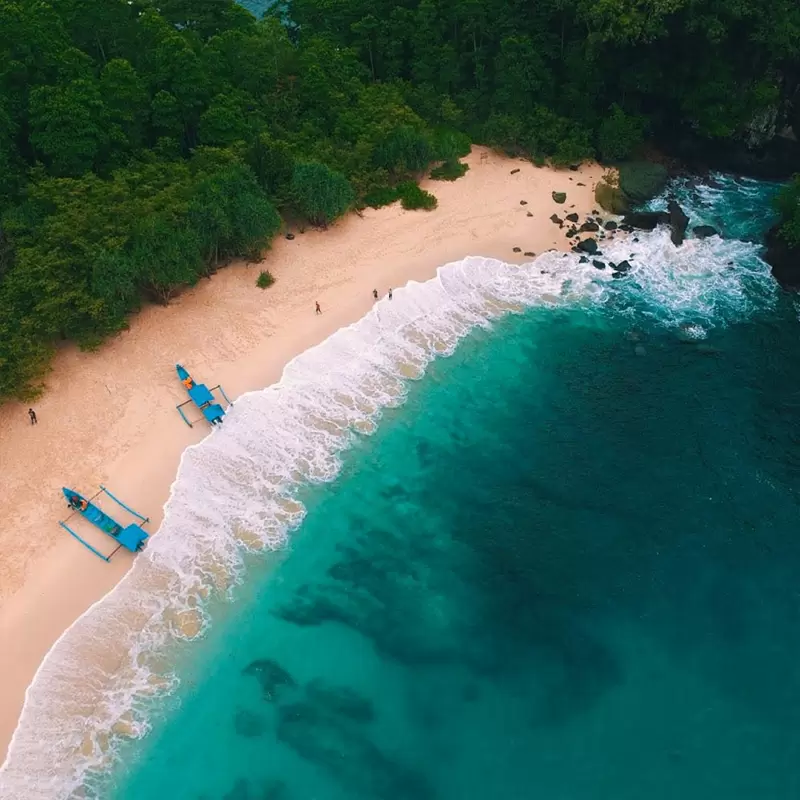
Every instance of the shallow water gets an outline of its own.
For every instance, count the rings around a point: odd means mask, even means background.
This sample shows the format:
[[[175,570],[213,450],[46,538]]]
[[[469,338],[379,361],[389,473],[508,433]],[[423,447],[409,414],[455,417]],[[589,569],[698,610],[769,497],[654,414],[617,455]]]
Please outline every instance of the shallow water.
[[[137,699],[127,713],[152,730],[140,740],[111,737],[117,765],[110,774],[96,768],[80,781],[95,796],[127,800],[155,797],[244,800],[534,797],[557,800],[794,799],[800,792],[800,678],[796,677],[800,546],[796,538],[800,375],[796,308],[777,292],[754,246],[738,239],[690,241],[676,252],[663,231],[604,246],[607,259],[630,258],[634,267],[623,279],[553,254],[486,286],[478,263],[445,274],[437,285],[398,291],[367,351],[358,329],[294,372],[311,376],[302,396],[286,385],[284,407],[269,392],[249,396],[182,468],[173,501],[203,489],[202,551],[166,526],[148,556],[155,568],[180,563],[186,587],[215,575],[224,592],[209,602],[196,590],[182,608],[212,621],[199,641],[159,643],[180,682],[171,694]],[[691,207],[694,224],[714,219],[728,237],[754,238],[768,222],[769,185],[724,183]],[[298,522],[303,508],[306,516],[277,555],[234,555],[233,540],[280,541],[279,529]],[[296,478],[300,488],[277,502],[268,489]],[[356,381],[345,362],[350,352],[367,365]],[[442,318],[443,287],[459,301]],[[323,397],[320,381],[332,392],[328,408],[310,402]],[[224,476],[211,466],[224,452],[228,459]],[[237,587],[221,574],[245,576]],[[436,349],[453,355],[427,362]]]

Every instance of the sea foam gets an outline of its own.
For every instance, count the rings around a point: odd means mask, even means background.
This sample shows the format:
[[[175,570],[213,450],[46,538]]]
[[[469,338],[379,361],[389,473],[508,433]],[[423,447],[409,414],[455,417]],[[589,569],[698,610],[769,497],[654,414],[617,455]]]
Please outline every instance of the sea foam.
[[[332,480],[340,468],[340,456],[355,436],[373,431],[383,409],[403,402],[407,381],[421,377],[432,359],[449,354],[472,329],[534,305],[582,305],[654,317],[667,326],[696,325],[708,328],[749,314],[754,302],[772,303],[776,288],[754,244],[719,239],[690,240],[676,250],[664,229],[603,244],[603,262],[631,261],[627,275],[615,280],[610,267],[601,270],[571,254],[548,252],[522,267],[475,256],[441,267],[434,279],[395,290],[393,300],[381,299],[365,317],[289,362],[279,383],[239,398],[221,428],[184,453],[164,511],[163,524],[120,584],[74,623],[49,652],[27,692],[24,709],[0,775],[0,800],[36,800],[96,796],[91,777],[112,768],[120,741],[147,734],[153,695],[168,692],[177,684],[163,654],[171,641],[201,636],[208,623],[207,599],[229,593],[242,576],[247,552],[280,548],[305,514],[296,492],[306,483]]]

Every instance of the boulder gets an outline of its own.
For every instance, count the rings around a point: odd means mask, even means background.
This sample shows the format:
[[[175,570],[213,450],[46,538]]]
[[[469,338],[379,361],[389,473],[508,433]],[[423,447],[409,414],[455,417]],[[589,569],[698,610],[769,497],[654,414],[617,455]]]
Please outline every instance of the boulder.
[[[579,231],[582,232],[595,232],[599,230],[599,227],[597,223],[592,221],[586,221],[580,226]]]
[[[566,220],[567,220],[571,222],[577,222],[579,218],[578,214],[573,212],[567,215],[566,216]]]
[[[526,214],[527,217],[533,217],[533,216],[532,212],[528,211]]]
[[[632,265],[626,260],[625,260],[613,266],[617,272],[624,273],[630,270]]]
[[[520,168],[515,168],[510,171],[510,175],[511,173],[512,175],[520,172]]]
[[[590,237],[579,242],[576,246],[577,250],[592,255],[597,254],[598,250],[598,245],[595,239]]]
[[[688,225],[689,219],[683,210],[676,201],[670,200],[668,204],[669,222],[671,230],[671,240],[675,246],[680,246],[683,242],[685,238],[685,233]]]
[[[602,261],[593,258],[592,263],[593,265],[596,269],[603,270],[606,268],[606,264]]]
[[[295,234],[291,233],[286,233],[285,238],[288,240],[294,240],[295,238]]]
[[[556,224],[563,225],[563,220],[560,218],[555,214],[552,214],[550,218],[552,222]]]
[[[529,203],[525,200],[520,200],[520,205],[523,206],[527,205]]]
[[[580,166],[579,164],[572,164],[574,165],[570,165],[569,168],[572,171],[578,171],[578,170]]]
[[[513,250],[514,253],[518,253],[521,252],[521,248],[519,247],[514,247]]]
[[[634,212],[626,214],[623,221],[625,225],[644,230],[653,230],[660,224],[669,224],[670,220],[670,215],[666,212],[657,211],[651,212]]]
[[[604,226],[605,230],[610,231],[616,230],[618,226],[616,222],[612,220],[608,221],[604,224]]]
[[[589,259],[585,256],[581,256],[579,259],[579,263],[588,263],[589,261]]]
[[[780,234],[780,225],[776,225],[768,231],[766,238],[766,250],[763,258],[769,263],[774,277],[784,289],[800,290],[800,248],[792,248]]]
[[[526,251],[525,253],[524,251],[524,256],[529,257],[535,257],[536,255],[536,253],[531,251]]]
[[[560,192],[552,191],[552,198],[556,203],[561,204],[566,203],[567,196],[565,192]]]
[[[649,162],[628,162],[621,165],[619,169],[619,187],[632,205],[640,205],[652,199],[663,191],[668,181],[668,174],[666,168],[662,165]]]
[[[614,187],[602,181],[600,181],[595,188],[595,201],[605,210],[614,214],[623,214],[630,210],[630,203],[623,193],[618,187]]]
[[[701,225],[693,227],[693,233],[696,238],[702,239],[717,235],[719,235],[719,233],[714,227],[706,225]]]

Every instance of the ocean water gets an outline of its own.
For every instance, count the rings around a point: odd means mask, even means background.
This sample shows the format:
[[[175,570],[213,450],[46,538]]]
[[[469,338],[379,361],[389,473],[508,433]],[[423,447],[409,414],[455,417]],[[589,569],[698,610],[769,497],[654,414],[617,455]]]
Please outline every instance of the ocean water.
[[[63,637],[37,676],[0,782],[0,797],[210,800],[474,800],[497,797],[554,800],[787,800],[800,796],[800,544],[797,534],[800,388],[798,309],[773,283],[756,243],[769,223],[773,186],[721,177],[719,189],[672,185],[695,224],[713,224],[726,235],[673,247],[665,230],[602,242],[604,261],[633,265],[623,276],[552,252],[521,268],[477,258],[444,267],[435,281],[402,288],[359,323],[293,362],[279,385],[239,400],[221,430],[186,452],[162,528],[125,582]]]

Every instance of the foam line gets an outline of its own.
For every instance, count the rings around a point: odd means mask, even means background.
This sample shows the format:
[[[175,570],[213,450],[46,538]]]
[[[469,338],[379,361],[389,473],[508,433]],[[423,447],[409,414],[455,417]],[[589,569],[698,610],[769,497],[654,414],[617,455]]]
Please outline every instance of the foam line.
[[[450,353],[475,326],[490,326],[495,318],[536,305],[580,304],[634,309],[669,326],[690,323],[704,329],[750,312],[754,297],[771,300],[775,286],[754,245],[714,238],[673,248],[664,229],[632,239],[605,243],[604,261],[630,260],[633,265],[628,277],[615,281],[609,269],[599,270],[572,254],[550,252],[521,267],[475,256],[441,267],[434,279],[395,290],[393,300],[382,299],[361,319],[288,363],[278,384],[240,397],[221,428],[184,452],[165,507],[162,525],[121,583],[80,617],[50,650],[26,693],[24,709],[0,775],[0,800],[57,800],[74,796],[95,796],[86,777],[113,768],[118,744],[126,737],[146,735],[149,726],[147,697],[172,690],[178,679],[164,666],[162,654],[171,641],[201,635],[208,621],[207,598],[226,594],[242,577],[246,551],[280,548],[305,513],[296,497],[298,488],[309,482],[333,480],[340,468],[340,456],[356,435],[374,430],[383,409],[403,402],[408,380],[421,377],[432,359]]]

